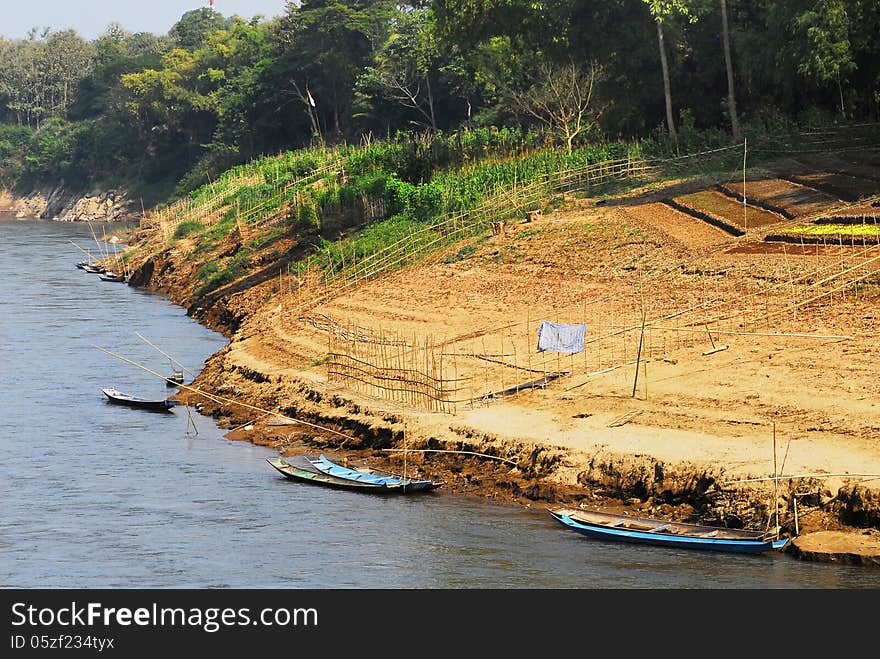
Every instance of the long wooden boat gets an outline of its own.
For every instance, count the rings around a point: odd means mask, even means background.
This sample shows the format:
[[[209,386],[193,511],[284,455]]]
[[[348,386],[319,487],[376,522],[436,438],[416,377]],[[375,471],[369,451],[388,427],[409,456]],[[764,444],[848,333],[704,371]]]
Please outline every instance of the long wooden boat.
[[[317,457],[309,456],[304,457],[313,467],[323,473],[339,478],[355,482],[372,483],[379,485],[390,491],[407,492],[429,491],[441,486],[442,482],[430,480],[413,480],[393,472],[367,467],[352,468],[334,463],[321,454]]]
[[[104,272],[99,274],[99,278],[103,281],[112,282],[125,282],[126,278],[124,274],[120,274],[109,271]]]
[[[176,404],[175,401],[168,399],[145,399],[129,395],[112,388],[102,388],[101,390],[107,397],[110,403],[122,405],[130,407],[155,411],[168,411]]]
[[[788,537],[780,539],[764,532],[699,525],[614,514],[606,512],[580,509],[559,508],[549,511],[552,517],[570,529],[592,538],[610,541],[617,541],[683,548],[742,553],[761,553],[784,548],[789,541]]]
[[[102,266],[90,264],[84,264],[82,268],[85,272],[91,273],[102,274],[106,272],[106,269]]]
[[[166,386],[173,387],[184,383],[184,372],[181,370],[174,370],[170,376],[166,380]]]
[[[387,492],[388,490],[379,485],[372,483],[358,482],[334,477],[314,469],[307,469],[300,465],[294,464],[287,458],[267,458],[268,463],[288,479],[297,481],[323,485],[331,487],[361,491]]]

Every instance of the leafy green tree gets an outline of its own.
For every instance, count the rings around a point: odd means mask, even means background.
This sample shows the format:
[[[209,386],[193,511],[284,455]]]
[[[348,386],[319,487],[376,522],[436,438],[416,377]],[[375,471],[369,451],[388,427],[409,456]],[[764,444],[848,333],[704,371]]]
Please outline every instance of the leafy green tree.
[[[228,27],[229,21],[220,13],[209,7],[204,7],[183,13],[181,19],[170,29],[169,34],[176,42],[179,47],[191,51],[202,47],[211,35],[218,30]]]
[[[836,84],[839,98],[839,109],[841,116],[846,117],[842,79],[855,69],[849,36],[849,18],[847,12],[847,3],[842,0],[820,0],[794,18],[795,29],[802,34],[802,49],[799,55],[798,72],[806,78],[821,84]]]
[[[391,18],[388,37],[375,54],[373,65],[366,67],[357,82],[357,87],[367,95],[381,96],[415,114],[417,118],[409,120],[414,124],[436,131],[438,127],[437,110],[437,100],[434,90],[442,61],[437,38],[432,29],[428,11],[400,12]]]
[[[39,64],[44,76],[48,110],[48,114],[65,118],[76,94],[78,84],[90,71],[94,63],[95,51],[94,46],[86,42],[73,30],[58,31],[48,34],[40,54]]]
[[[350,134],[356,82],[366,67],[370,65],[373,54],[385,40],[390,18],[396,10],[393,2],[385,0],[307,0],[298,5],[290,1],[276,33],[280,63],[289,76],[283,92],[312,119],[313,128],[322,138],[336,143]]]

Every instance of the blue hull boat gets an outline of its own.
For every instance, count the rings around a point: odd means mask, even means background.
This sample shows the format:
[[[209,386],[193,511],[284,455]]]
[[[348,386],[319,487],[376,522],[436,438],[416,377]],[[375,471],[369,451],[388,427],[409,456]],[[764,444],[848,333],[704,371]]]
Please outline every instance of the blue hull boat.
[[[430,480],[413,480],[392,472],[366,467],[352,468],[334,463],[321,454],[320,456],[305,456],[305,460],[314,470],[335,478],[354,483],[373,485],[386,492],[408,493],[432,490],[442,486],[441,482]]]
[[[301,460],[287,458],[277,459],[267,459],[268,463],[288,479],[308,483],[324,485],[330,487],[360,491],[381,491],[385,490],[379,485],[368,483],[363,483],[331,476],[311,467],[309,463],[304,464]]]
[[[757,554],[784,548],[790,538],[777,539],[762,532],[690,524],[621,515],[598,511],[574,509],[558,509],[549,511],[552,517],[574,531],[595,539],[681,548],[728,552]]]

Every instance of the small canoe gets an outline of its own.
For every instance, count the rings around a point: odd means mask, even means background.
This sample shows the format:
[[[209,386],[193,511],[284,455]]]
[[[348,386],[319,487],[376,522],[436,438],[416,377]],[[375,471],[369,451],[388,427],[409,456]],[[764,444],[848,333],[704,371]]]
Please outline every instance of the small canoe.
[[[707,526],[621,515],[600,511],[561,508],[549,511],[552,517],[570,529],[592,538],[610,541],[618,541],[671,547],[741,553],[761,553],[784,548],[790,538],[779,539],[765,532]]]
[[[168,399],[145,399],[126,394],[115,389],[110,388],[100,389],[107,397],[110,403],[122,405],[130,407],[155,411],[168,411],[176,404],[175,401]]]
[[[126,278],[124,274],[120,274],[114,273],[110,271],[105,271],[98,276],[102,281],[113,282],[125,282]]]
[[[172,387],[178,385],[183,384],[184,380],[184,374],[182,370],[175,370],[166,380],[166,386]]]
[[[89,264],[84,264],[82,268],[85,272],[92,273],[102,274],[106,272],[106,269],[101,266]]]

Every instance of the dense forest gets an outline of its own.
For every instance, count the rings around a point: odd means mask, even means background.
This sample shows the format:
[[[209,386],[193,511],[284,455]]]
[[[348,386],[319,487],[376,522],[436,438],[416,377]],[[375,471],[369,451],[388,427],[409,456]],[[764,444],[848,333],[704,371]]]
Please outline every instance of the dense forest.
[[[71,187],[127,185],[152,203],[193,190],[233,166],[265,155],[308,146],[370,143],[414,134],[444,137],[468,131],[514,131],[522,145],[552,144],[563,150],[601,141],[653,137],[674,149],[686,148],[689,134],[707,131],[737,139],[744,130],[844,121],[877,121],[880,114],[880,4],[873,0],[668,0],[556,0],[445,0],[408,4],[379,0],[302,0],[274,19],[227,17],[207,7],[185,13],[166,35],[128,32],[113,24],[91,42],[72,31],[33,31],[24,39],[0,40],[0,187],[31,187],[42,182],[62,182]]]

